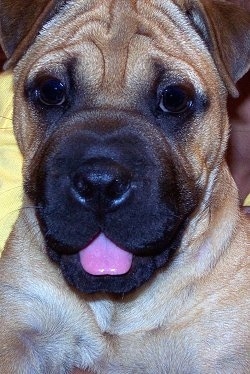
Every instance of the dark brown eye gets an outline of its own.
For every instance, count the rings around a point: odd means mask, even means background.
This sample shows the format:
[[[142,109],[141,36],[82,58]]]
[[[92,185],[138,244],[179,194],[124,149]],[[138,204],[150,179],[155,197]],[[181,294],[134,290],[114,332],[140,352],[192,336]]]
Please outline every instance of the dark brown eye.
[[[59,106],[65,103],[66,99],[66,88],[65,86],[59,79],[50,77],[46,77],[38,80],[40,81],[37,84],[35,92],[37,100],[39,100],[41,104],[49,106]]]
[[[192,106],[193,102],[193,95],[191,91],[191,90],[186,87],[179,85],[171,85],[167,87],[166,87],[162,93],[159,106],[162,111],[165,112],[172,114],[177,114],[185,112],[188,109]]]

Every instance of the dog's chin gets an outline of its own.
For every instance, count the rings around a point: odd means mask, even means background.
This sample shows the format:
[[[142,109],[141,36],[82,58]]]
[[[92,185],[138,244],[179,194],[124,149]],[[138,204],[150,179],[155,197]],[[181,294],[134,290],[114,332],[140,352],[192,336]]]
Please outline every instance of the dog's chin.
[[[138,255],[129,253],[129,261],[125,255],[125,264],[122,271],[114,270],[116,271],[106,269],[97,271],[86,270],[82,256],[82,251],[70,254],[63,254],[58,252],[54,246],[47,246],[47,251],[50,258],[58,264],[67,283],[83,293],[90,294],[103,292],[106,293],[121,294],[128,293],[138,288],[148,281],[154,276],[157,269],[167,266],[176,251],[181,236],[180,232],[166,247],[159,252],[159,248],[156,255]]]

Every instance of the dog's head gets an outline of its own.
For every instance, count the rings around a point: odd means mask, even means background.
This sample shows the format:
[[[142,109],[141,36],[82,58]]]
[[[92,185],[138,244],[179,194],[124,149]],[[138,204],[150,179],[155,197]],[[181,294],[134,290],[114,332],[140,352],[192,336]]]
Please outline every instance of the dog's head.
[[[228,124],[226,114],[226,99],[228,92],[236,94],[234,83],[249,69],[250,17],[241,10],[222,1],[189,1],[183,0],[155,1],[84,1],[14,1],[9,8],[7,0],[3,0],[1,7],[2,44],[8,58],[7,66],[12,66],[21,58],[15,70],[15,131],[24,159],[24,176],[25,192],[35,209],[49,254],[60,266],[67,281],[81,291],[88,293],[102,291],[121,293],[134,289],[148,280],[157,269],[165,265],[178,251],[188,226],[196,220],[210,204],[225,167],[223,162],[228,133]]]

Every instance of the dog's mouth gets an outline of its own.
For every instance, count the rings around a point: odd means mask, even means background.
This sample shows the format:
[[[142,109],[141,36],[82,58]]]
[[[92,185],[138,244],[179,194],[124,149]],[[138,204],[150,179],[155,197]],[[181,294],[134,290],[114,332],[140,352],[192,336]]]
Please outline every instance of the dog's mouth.
[[[47,251],[50,258],[58,264],[67,283],[75,288],[79,291],[88,294],[101,292],[117,294],[122,294],[130,292],[138,288],[150,279],[158,269],[167,265],[174,254],[179,245],[185,225],[185,219],[169,239],[161,242],[154,243],[149,247],[142,249],[128,249],[117,244],[102,232],[96,236],[85,246],[79,250],[67,249],[62,245],[51,240],[47,240]]]
[[[131,268],[133,259],[133,255],[129,252],[121,248],[114,243],[109,239],[102,233],[101,233],[89,244],[79,252],[80,262],[84,271],[91,275],[100,276],[109,275],[113,276],[126,274]]]

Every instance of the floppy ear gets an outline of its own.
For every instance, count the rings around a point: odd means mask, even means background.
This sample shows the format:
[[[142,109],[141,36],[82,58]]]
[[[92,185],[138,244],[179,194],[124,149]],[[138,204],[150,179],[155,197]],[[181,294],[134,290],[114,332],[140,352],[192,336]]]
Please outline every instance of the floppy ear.
[[[197,7],[197,2],[191,0],[186,3],[187,8],[186,12],[194,27],[205,42],[226,85],[230,93],[234,96],[238,96],[238,92],[234,84],[250,69],[250,12],[227,1],[219,0],[201,0],[201,5]]]
[[[12,0],[14,1],[6,0],[1,0],[0,9],[0,44],[7,58],[7,62],[4,67],[7,68],[12,67],[21,57],[32,42],[45,21],[46,21],[52,17],[55,11],[55,7],[63,2],[58,0]]]

